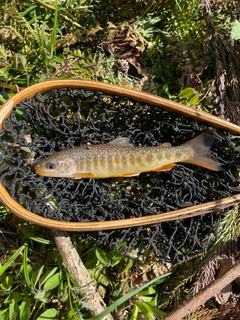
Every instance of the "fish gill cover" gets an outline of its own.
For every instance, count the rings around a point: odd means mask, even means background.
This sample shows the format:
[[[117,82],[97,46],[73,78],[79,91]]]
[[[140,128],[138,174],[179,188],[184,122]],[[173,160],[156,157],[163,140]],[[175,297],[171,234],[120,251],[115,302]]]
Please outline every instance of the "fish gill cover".
[[[182,144],[210,127],[175,113],[170,113],[158,107],[151,106],[118,96],[107,96],[101,92],[67,88],[65,89],[53,90],[46,94],[38,94],[32,99],[26,99],[16,107],[9,118],[4,120],[3,129],[0,133],[3,158],[0,168],[1,180],[13,199],[20,203],[28,210],[48,218],[64,221],[80,222],[89,221],[103,221],[121,219],[157,214],[187,207],[226,197],[240,192],[239,181],[236,173],[240,164],[239,147],[239,137],[231,136],[228,132],[219,131],[210,153],[223,165],[223,170],[219,172],[210,171],[193,165],[177,164],[171,171],[143,173],[138,177],[121,178],[72,180],[61,178],[51,178],[39,176],[33,171],[33,165],[41,159],[64,149],[89,144],[107,143],[119,136],[128,137],[133,144],[139,146],[150,146],[168,142],[175,146]],[[211,234],[217,234],[218,226],[227,209],[203,216],[148,226],[118,230],[81,233],[81,237],[96,246],[117,248],[120,243],[125,242],[124,254],[131,254],[133,248],[139,248],[138,255],[152,249],[163,262],[167,257],[175,261],[182,261],[198,250],[206,250],[211,243]]]

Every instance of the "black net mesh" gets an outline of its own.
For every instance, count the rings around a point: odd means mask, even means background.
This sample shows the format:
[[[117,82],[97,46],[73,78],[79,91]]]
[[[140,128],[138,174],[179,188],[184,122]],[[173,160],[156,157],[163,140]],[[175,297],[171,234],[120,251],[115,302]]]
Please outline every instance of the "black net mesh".
[[[3,130],[0,132],[2,161],[0,171],[2,182],[13,198],[27,209],[45,217],[65,221],[104,221],[158,214],[226,197],[240,192],[239,181],[236,177],[240,162],[239,149],[239,138],[223,131],[219,132],[212,148],[212,154],[223,166],[223,171],[215,172],[191,165],[177,164],[173,170],[157,173],[143,173],[138,177],[96,180],[92,179],[74,180],[42,177],[35,174],[33,170],[33,164],[45,157],[63,149],[88,144],[106,143],[120,136],[130,137],[131,142],[137,145],[157,145],[167,141],[175,145],[180,145],[210,127],[175,113],[169,113],[160,108],[138,103],[127,98],[106,95],[101,92],[67,88],[53,91],[46,94],[38,94],[32,99],[26,99],[16,107],[9,118],[4,120]],[[209,248],[211,234],[216,234],[219,223],[227,210],[222,210],[200,217],[148,226],[118,230],[81,233],[81,237],[94,245],[106,248],[115,247],[124,242],[124,254],[130,254],[134,248],[139,248],[138,254],[152,249],[163,261],[167,258],[180,261],[185,259],[194,252]]]

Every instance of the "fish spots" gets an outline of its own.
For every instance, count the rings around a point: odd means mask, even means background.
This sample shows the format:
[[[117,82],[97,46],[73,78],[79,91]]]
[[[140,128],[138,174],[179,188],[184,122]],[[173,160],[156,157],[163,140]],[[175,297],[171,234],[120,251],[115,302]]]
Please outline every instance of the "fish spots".
[[[84,159],[81,159],[77,161],[77,168],[80,170],[84,169],[85,165],[85,163]]]
[[[160,152],[157,154],[157,158],[159,162],[160,161],[162,160],[165,153],[164,153]],[[166,152],[167,155],[169,153],[167,152]]]
[[[94,169],[97,169],[99,167],[99,163],[98,158],[96,155],[94,155],[91,160],[91,162],[93,165]]]
[[[176,158],[181,159],[187,159],[190,155],[191,157],[192,153],[190,149],[191,148],[183,147],[177,147],[176,150]]]
[[[148,153],[145,158],[145,160],[147,163],[151,163],[153,160],[153,154],[152,153]]]
[[[134,154],[130,154],[129,157],[130,164],[133,164],[131,165],[135,164],[135,158]]]
[[[118,153],[116,153],[114,157],[114,161],[116,166],[120,165],[119,164],[120,158],[120,154]]]
[[[143,165],[143,159],[141,155],[137,155],[136,158],[136,162],[141,165],[142,163]]]
[[[108,169],[112,169],[113,167],[113,162],[112,155],[110,154],[108,154],[107,159],[107,163]]]
[[[162,158],[164,156],[165,159],[170,160],[172,156],[172,152],[171,152],[168,150],[164,150],[164,151],[161,155]],[[164,149],[166,149],[165,147]]]
[[[182,150],[176,150],[175,156],[177,159],[181,157],[183,153]]]
[[[127,164],[127,159],[126,155],[122,155],[121,158],[121,162],[123,166],[126,166]]]
[[[106,161],[105,157],[106,156],[102,155],[100,157],[100,163],[101,167],[105,167]]]

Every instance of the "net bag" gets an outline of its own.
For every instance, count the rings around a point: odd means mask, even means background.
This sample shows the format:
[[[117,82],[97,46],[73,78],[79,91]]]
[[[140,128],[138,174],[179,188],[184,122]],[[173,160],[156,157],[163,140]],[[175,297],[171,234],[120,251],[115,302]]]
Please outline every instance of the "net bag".
[[[211,129],[211,123],[205,123],[174,112],[117,94],[108,94],[102,90],[65,87],[36,94],[19,102],[2,124],[1,139],[1,183],[13,200],[29,211],[47,219],[69,223],[96,222],[105,223],[132,218],[147,217],[181,209],[188,209],[194,206],[229,197],[238,199],[240,189],[238,174],[240,161],[239,150],[239,136],[229,133],[226,128],[218,129],[211,153],[223,165],[223,171],[215,172],[189,164],[178,164],[170,171],[143,173],[136,177],[100,179],[86,179],[74,180],[62,178],[43,177],[36,174],[32,166],[41,159],[64,149],[83,145],[107,143],[118,137],[128,137],[135,146],[154,146],[168,141],[174,146],[180,145],[206,130]],[[201,216],[129,228],[78,233],[85,242],[104,248],[119,248],[120,243],[122,252],[129,255],[137,248],[137,255],[152,250],[162,260],[170,259],[176,261],[184,260],[194,253],[207,249],[211,244],[212,235],[217,236],[218,225],[229,209],[226,208]]]

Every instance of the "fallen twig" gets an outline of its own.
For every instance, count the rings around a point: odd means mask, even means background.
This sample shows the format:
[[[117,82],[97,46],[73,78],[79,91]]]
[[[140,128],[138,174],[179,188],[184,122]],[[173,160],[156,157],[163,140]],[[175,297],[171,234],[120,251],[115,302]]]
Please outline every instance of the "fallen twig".
[[[56,243],[62,258],[63,265],[66,268],[73,279],[82,289],[82,296],[84,300],[92,307],[88,309],[92,316],[96,316],[105,310],[106,306],[102,298],[94,285],[90,276],[87,270],[77,252],[72,242],[68,232],[65,232],[57,230],[52,230],[54,237]],[[103,319],[113,320],[112,316],[109,315]]]
[[[192,312],[196,309],[201,305],[205,304],[210,298],[214,296],[218,293],[229,284],[235,280],[240,274],[240,261],[236,263],[236,264],[220,277],[214,281],[209,285],[193,297],[185,302],[183,305],[176,310],[172,312],[167,316],[162,319],[165,320],[178,320],[184,317],[191,312]]]

